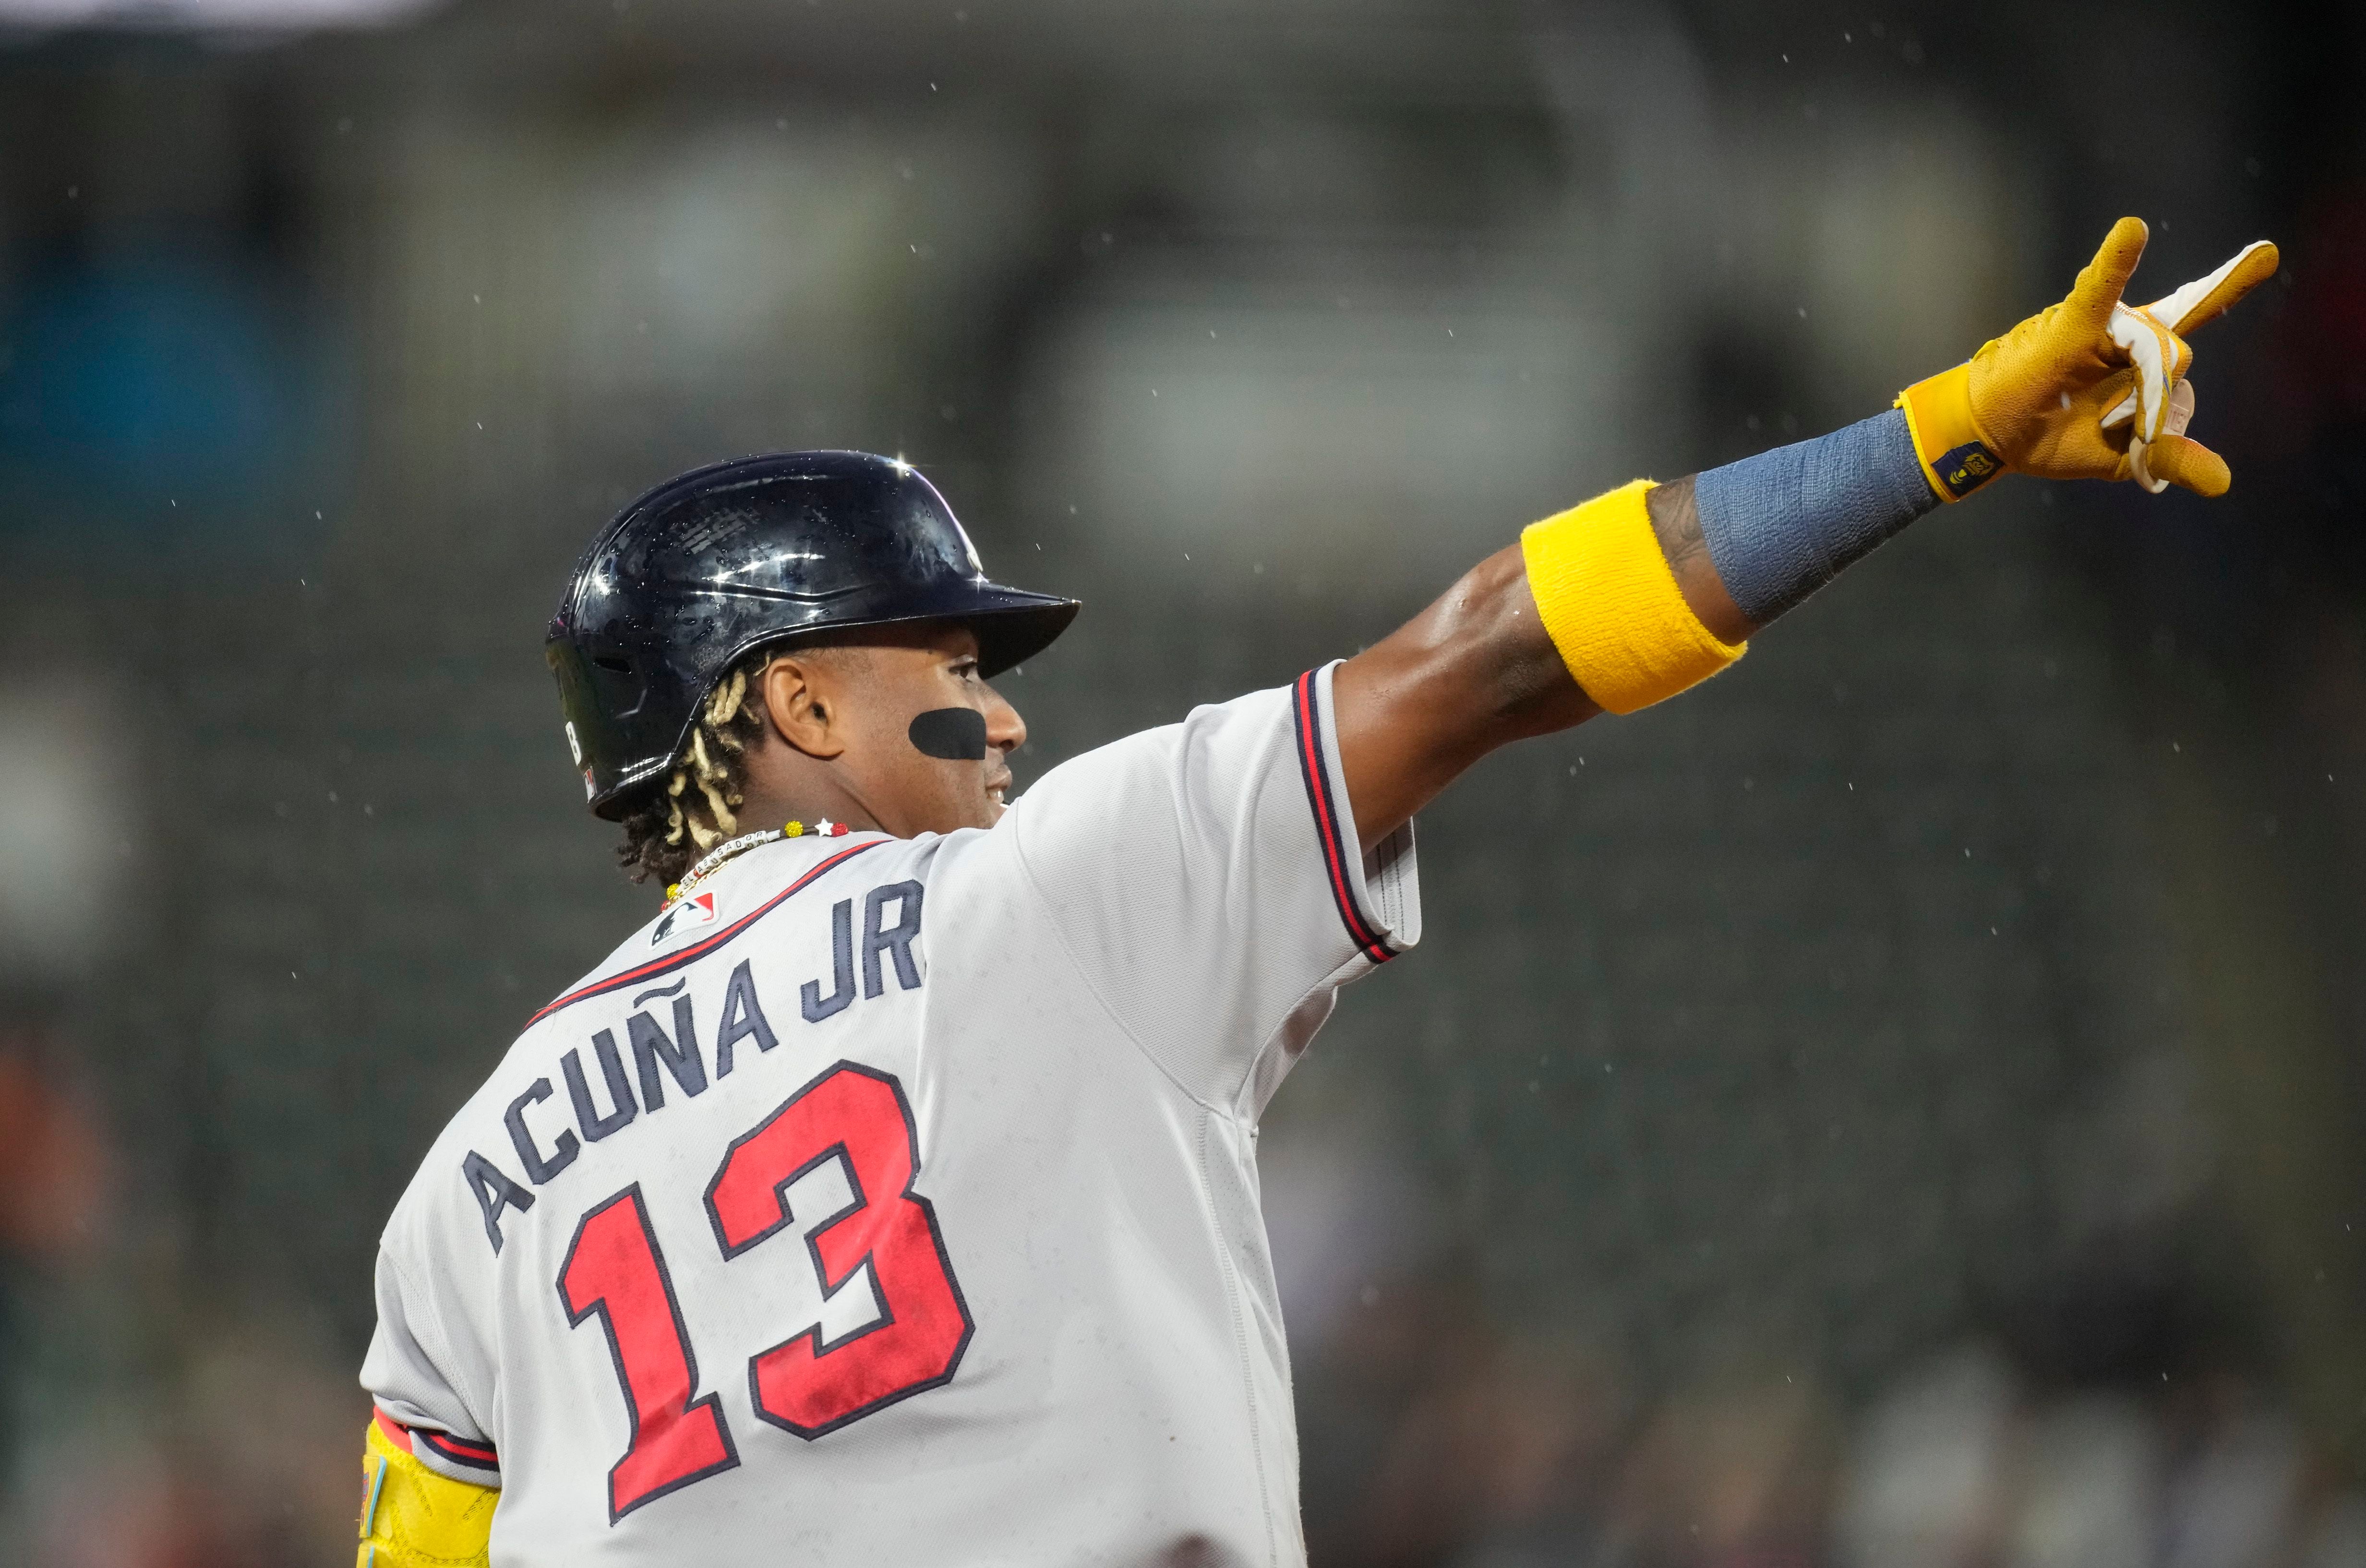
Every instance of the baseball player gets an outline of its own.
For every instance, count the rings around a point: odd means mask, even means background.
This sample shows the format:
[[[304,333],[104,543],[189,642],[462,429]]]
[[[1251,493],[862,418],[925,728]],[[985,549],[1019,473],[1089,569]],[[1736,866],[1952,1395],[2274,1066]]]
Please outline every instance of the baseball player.
[[[2185,336],[2275,270],[2266,243],[2146,308],[2121,301],[2146,234],[2133,218],[2118,224],[2067,298],[1858,425],[1665,486],[1639,480],[1530,527],[1403,627],[1358,656],[1076,757],[1008,800],[1023,720],[988,682],[1059,636],[1077,604],[991,583],[942,499],[907,464],[843,451],[764,456],[695,470],[638,499],[596,537],[570,580],[547,637],[569,741],[592,811],[624,825],[625,869],[665,887],[657,915],[538,1013],[429,1151],[380,1241],[361,1528],[363,1563],[1302,1563],[1291,1386],[1258,1198],[1257,1118],[1349,982],[1415,944],[1421,931],[1413,814],[1489,750],[1671,697],[1740,657],[1748,637],[1916,517],[2011,471],[2225,491],[2227,466],[2182,433],[2192,406]]]

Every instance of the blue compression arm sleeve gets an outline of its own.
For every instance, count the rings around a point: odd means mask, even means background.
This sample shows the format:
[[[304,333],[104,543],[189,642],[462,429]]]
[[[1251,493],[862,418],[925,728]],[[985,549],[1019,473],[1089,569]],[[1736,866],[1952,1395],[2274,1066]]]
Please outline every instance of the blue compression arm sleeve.
[[[1842,570],[1940,503],[1921,470],[1903,412],[1893,409],[1828,435],[1768,451],[1696,476],[1694,502],[1710,559],[1736,605],[1752,622],[1762,626],[1806,599]]]

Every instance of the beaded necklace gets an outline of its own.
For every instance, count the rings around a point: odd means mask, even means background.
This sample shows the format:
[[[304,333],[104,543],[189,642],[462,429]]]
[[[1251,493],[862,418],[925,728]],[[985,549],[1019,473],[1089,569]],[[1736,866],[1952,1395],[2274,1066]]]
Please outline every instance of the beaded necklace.
[[[716,846],[695,863],[681,879],[665,889],[668,905],[679,901],[731,859],[746,852],[774,841],[810,835],[823,838],[842,837],[850,832],[848,825],[824,818],[809,828],[799,820],[789,820],[783,829],[760,830],[735,838]]]

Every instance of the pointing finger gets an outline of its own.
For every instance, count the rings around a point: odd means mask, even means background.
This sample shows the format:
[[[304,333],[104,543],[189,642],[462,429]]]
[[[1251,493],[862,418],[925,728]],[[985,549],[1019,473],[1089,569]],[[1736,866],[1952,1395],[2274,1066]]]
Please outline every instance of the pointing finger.
[[[2090,265],[2079,276],[2065,305],[2098,331],[2104,327],[2140,261],[2149,232],[2142,220],[2129,216],[2115,223]]]
[[[2253,288],[2275,274],[2281,258],[2277,248],[2271,242],[2254,242],[2220,267],[2144,309],[2173,332],[2182,335],[2223,314]]]

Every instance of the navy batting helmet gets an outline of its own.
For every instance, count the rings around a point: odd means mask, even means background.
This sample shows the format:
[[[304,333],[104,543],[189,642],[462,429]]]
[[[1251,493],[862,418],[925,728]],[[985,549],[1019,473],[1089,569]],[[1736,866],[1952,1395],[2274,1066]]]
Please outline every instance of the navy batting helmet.
[[[573,572],[546,637],[546,656],[558,680],[568,734],[592,811],[613,820],[625,814],[632,790],[671,766],[709,690],[743,657],[767,642],[806,632],[931,620],[958,621],[976,632],[983,674],[994,676],[1049,645],[1078,613],[1078,602],[1002,587],[986,579],[973,546],[938,491],[907,463],[853,451],[773,454],[714,464],[670,480],[626,506],[597,536]]]

